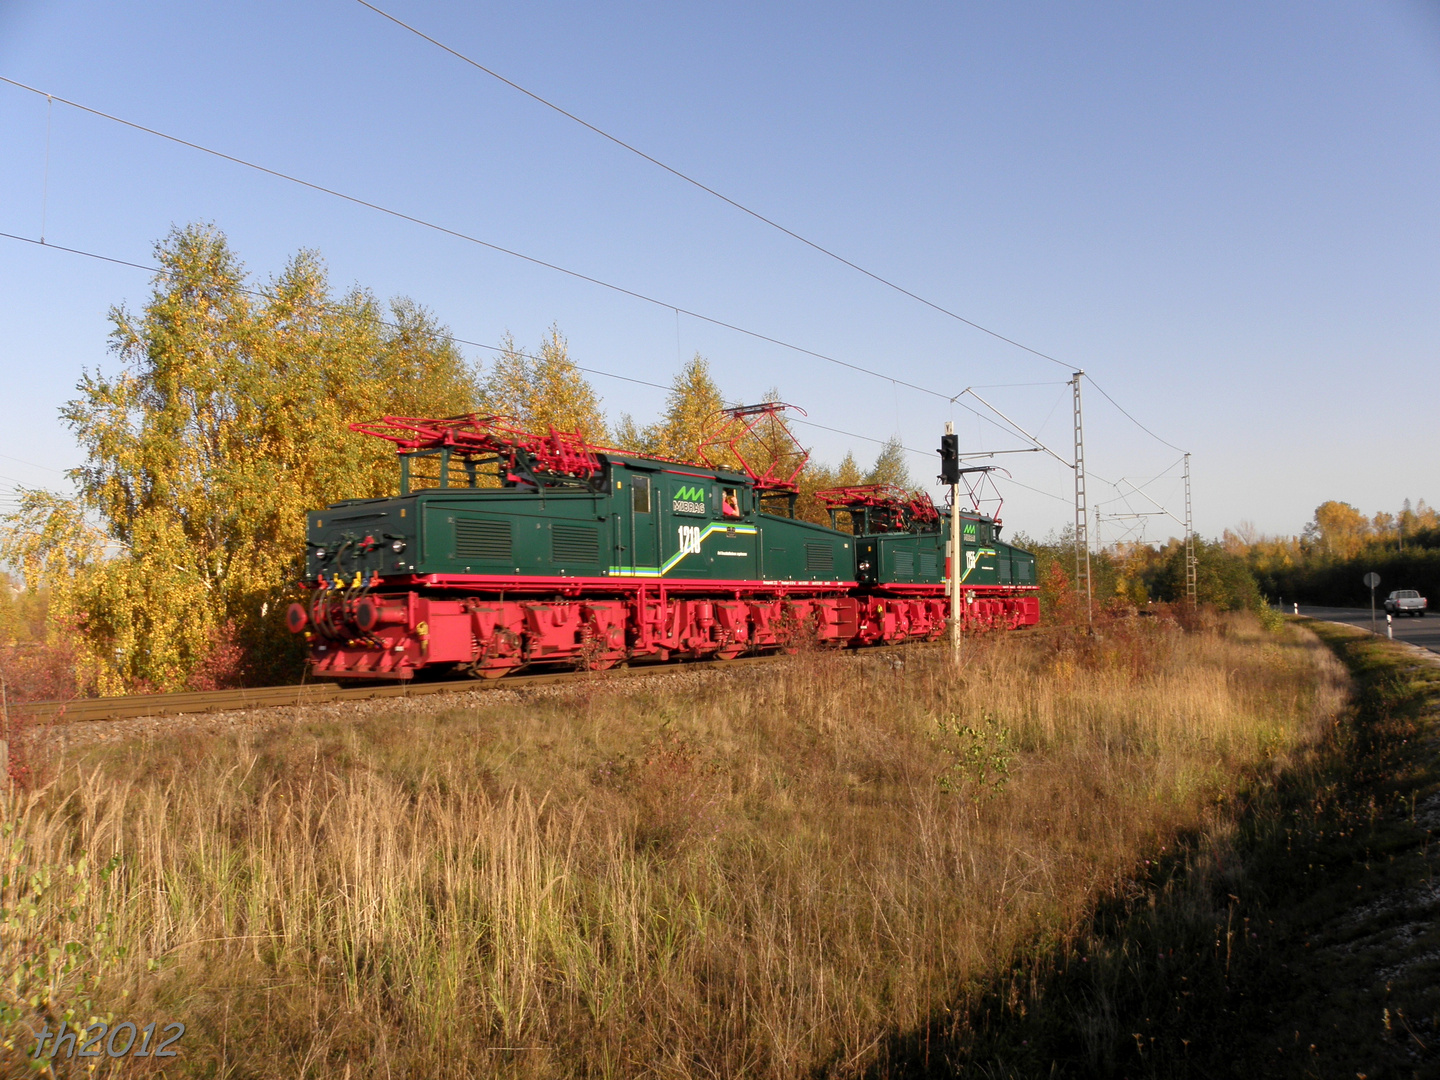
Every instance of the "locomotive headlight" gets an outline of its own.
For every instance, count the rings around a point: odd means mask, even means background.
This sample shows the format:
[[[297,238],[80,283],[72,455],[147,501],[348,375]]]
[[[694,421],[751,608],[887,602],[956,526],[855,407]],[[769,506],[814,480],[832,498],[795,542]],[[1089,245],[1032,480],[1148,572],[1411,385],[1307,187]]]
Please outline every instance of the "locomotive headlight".
[[[406,546],[405,540],[396,538],[398,539],[393,540],[390,546],[392,551],[398,554],[404,550]]]
[[[324,548],[320,548],[315,551],[315,556],[317,560],[322,561],[326,558],[327,553]]]
[[[862,560],[859,564],[859,568],[863,571],[867,571],[870,569],[872,564],[869,560]]]

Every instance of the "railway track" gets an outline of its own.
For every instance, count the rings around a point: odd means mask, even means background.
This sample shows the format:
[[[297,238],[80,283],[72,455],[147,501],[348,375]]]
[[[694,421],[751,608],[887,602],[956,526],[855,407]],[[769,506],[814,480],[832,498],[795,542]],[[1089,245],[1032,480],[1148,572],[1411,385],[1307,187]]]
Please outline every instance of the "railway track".
[[[390,683],[348,688],[321,683],[205,692],[183,692],[38,702],[12,707],[12,711],[44,721],[69,723],[194,714],[241,709],[293,706],[348,701],[417,697],[439,694],[527,688],[591,678],[605,680],[681,671],[694,668],[721,669],[778,660],[779,654],[723,660],[704,660],[614,668],[600,673],[574,671],[512,676],[496,680],[468,679],[459,681]]]

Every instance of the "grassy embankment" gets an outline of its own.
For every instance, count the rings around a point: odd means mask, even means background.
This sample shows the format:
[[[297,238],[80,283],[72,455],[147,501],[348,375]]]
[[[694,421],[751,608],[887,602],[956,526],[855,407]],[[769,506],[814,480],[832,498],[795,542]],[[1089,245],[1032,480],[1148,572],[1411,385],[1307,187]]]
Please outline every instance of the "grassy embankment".
[[[1087,932],[1027,972],[1029,980],[1000,979],[988,999],[990,1023],[959,1054],[991,1076],[1423,1078],[1440,1075],[1440,847],[1440,667],[1409,650],[1347,626],[1306,623],[1344,663],[1353,678],[1354,695],[1309,754],[1298,757],[1276,785],[1252,786],[1235,801],[1235,827],[1195,836],[1126,893],[1103,904]]]
[[[957,675],[940,649],[881,656],[810,655],[717,677],[686,677],[616,690],[599,677],[581,693],[439,713],[427,719],[284,727],[204,739],[182,736],[94,748],[57,766],[47,786],[5,805],[4,992],[117,1019],[183,1019],[188,1029],[165,1074],[245,1077],[881,1075],[936,1068],[992,1038],[988,1016],[1015,1015],[1090,927],[1096,908],[1191,837],[1231,831],[1239,792],[1265,790],[1322,742],[1344,700],[1344,671],[1312,637],[1239,619],[1195,633],[1148,618],[1108,626],[1102,637],[1013,635],[967,642],[965,670]],[[37,1013],[28,1005],[9,1019],[6,1069],[20,1068]]]

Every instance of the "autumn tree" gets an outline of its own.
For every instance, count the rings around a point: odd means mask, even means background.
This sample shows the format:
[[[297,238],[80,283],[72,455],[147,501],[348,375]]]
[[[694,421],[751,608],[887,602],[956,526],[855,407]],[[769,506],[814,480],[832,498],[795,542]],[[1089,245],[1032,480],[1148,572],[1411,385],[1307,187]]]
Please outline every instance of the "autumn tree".
[[[865,482],[869,484],[889,484],[908,489],[911,483],[906,457],[907,452],[898,436],[892,436],[884,444],[874,464],[867,474]]]
[[[1362,513],[1348,503],[1331,500],[1317,506],[1313,520],[1305,528],[1303,536],[1327,557],[1342,559],[1354,556],[1369,537],[1371,524]]]
[[[699,460],[701,446],[706,440],[724,429],[726,403],[710,372],[708,361],[697,352],[676,374],[667,398],[665,413],[656,428],[658,451],[666,457],[684,461]]]
[[[660,452],[658,441],[658,425],[654,424],[643,426],[637,423],[630,413],[622,413],[618,421],[613,424],[610,434],[610,444],[613,448],[638,454],[659,456]]]
[[[628,414],[623,414],[613,433],[613,440],[617,447],[644,454],[650,454],[675,460],[698,462],[701,458],[701,448],[711,436],[723,436],[730,425],[725,416],[726,403],[711,374],[708,361],[698,352],[683,365],[672,380],[663,415],[654,423],[642,427]]]
[[[348,430],[348,423],[388,413],[445,416],[477,407],[475,378],[447,333],[424,309],[402,299],[391,304],[386,318],[374,296],[360,289],[334,297],[321,259],[302,250],[276,278],[254,288],[221,232],[195,225],[173,231],[155,250],[161,269],[144,310],[112,309],[111,347],[123,364],[115,375],[86,371],[62,415],[86,453],[74,499],[32,490],[8,519],[3,556],[23,570],[30,587],[50,587],[52,632],[76,636],[89,684],[103,692],[276,678],[294,669],[293,646],[276,622],[303,568],[305,510],[341,499],[382,495],[395,487],[394,449]]]
[[[481,407],[483,411],[510,417],[529,430],[544,431],[551,427],[561,431],[577,432],[589,441],[602,444],[607,441],[607,428],[597,395],[569,354],[568,341],[553,324],[536,354],[526,353],[517,346],[512,335],[507,333],[502,341],[501,350],[482,386]]]

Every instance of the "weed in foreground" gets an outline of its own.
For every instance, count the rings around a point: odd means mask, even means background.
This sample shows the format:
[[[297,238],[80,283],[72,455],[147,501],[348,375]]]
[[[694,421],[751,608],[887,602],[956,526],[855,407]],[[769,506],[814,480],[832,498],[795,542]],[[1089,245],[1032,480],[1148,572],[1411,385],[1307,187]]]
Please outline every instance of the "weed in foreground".
[[[13,842],[0,907],[34,902],[27,922],[5,925],[4,953],[74,940],[93,1012],[186,1022],[185,1042],[166,1075],[259,1077],[480,1076],[847,1076],[908,1070],[896,1033],[931,1031],[942,1014],[970,1032],[994,982],[1056,944],[1077,941],[1106,899],[1126,895],[1148,859],[1171,859],[1184,836],[1225,830],[1239,794],[1282,776],[1321,737],[1344,697],[1338,669],[1313,639],[1264,633],[1252,619],[1187,634],[1168,620],[1128,619],[1091,635],[997,636],[973,640],[958,672],[942,649],[909,651],[902,671],[879,657],[808,652],[763,668],[528,699],[432,716],[250,731],[220,740],[181,736],[89,750],[54,765],[54,781],[5,804]],[[19,1001],[12,1032],[78,1006],[79,981]],[[23,883],[48,867],[81,866],[85,893],[29,897]],[[72,930],[104,925],[103,948]]]
[[[1233,789],[1229,814],[1213,816],[1203,829],[1186,831],[1128,887],[1102,903],[1083,933],[1028,956],[997,978],[960,1024],[934,1019],[920,1031],[894,1038],[881,1054],[886,1074],[919,1076],[966,1068],[994,1077],[1432,1077],[1440,1066],[1440,934],[1435,923],[1440,817],[1440,734],[1434,725],[1440,698],[1440,669],[1358,631],[1315,623],[1316,631],[1355,677],[1353,701],[1319,727],[1322,737],[1271,782],[1259,772]]]

